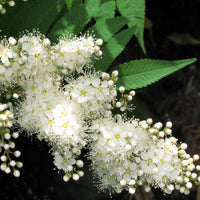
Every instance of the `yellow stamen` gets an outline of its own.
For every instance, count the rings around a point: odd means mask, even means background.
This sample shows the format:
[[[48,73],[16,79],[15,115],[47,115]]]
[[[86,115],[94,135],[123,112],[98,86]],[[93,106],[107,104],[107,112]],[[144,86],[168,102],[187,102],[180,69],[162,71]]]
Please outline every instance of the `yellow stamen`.
[[[67,128],[68,127],[68,123],[63,123],[63,128]]]

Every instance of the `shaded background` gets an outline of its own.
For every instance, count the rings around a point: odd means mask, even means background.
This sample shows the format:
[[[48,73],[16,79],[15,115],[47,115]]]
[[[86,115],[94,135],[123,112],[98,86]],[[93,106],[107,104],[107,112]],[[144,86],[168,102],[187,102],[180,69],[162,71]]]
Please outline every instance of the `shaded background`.
[[[2,172],[0,174],[0,200],[96,200],[108,200],[112,198],[106,193],[99,193],[97,188],[93,187],[91,173],[87,171],[87,162],[85,168],[85,176],[78,182],[71,181],[66,184],[62,179],[63,174],[54,169],[53,160],[50,154],[48,153],[49,149],[45,142],[39,142],[34,138],[28,138],[23,135],[21,135],[16,144],[18,148],[22,153],[21,159],[25,165],[21,171],[21,178],[15,178]],[[196,153],[200,154],[200,78],[200,65],[199,60],[194,64],[189,66],[152,85],[147,88],[136,90],[137,94],[135,100],[137,107],[133,114],[143,113],[141,117],[145,119],[151,116],[155,121],[160,121],[164,123],[170,119],[173,123],[173,133],[179,140],[188,143],[188,152],[192,154]],[[148,19],[146,24],[145,35],[145,42],[148,58],[170,60],[191,58],[195,57],[199,58],[200,54],[200,0],[175,0],[177,1],[158,0],[146,1],[146,15]],[[189,195],[185,196],[175,192],[173,195],[163,195],[161,191],[153,190],[150,194],[146,194],[139,190],[133,199],[139,200],[158,200],[200,200],[200,190],[194,187]],[[135,38],[132,38],[125,50],[116,61],[120,63],[133,59],[145,57],[140,48]],[[112,199],[115,200],[119,199],[124,200],[131,199],[129,195],[125,192],[119,195],[114,195]]]

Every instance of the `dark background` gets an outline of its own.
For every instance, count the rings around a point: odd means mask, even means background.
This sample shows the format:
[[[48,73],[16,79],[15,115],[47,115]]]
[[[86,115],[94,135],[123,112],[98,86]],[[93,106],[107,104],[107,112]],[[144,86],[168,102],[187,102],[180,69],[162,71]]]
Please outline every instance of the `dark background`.
[[[71,181],[66,184],[62,179],[63,174],[58,172],[52,162],[54,160],[49,153],[49,147],[43,142],[38,142],[37,139],[21,135],[17,142],[17,147],[22,153],[21,159],[25,166],[21,169],[21,178],[15,178],[11,175],[7,175],[2,172],[0,174],[0,200],[96,200],[107,200],[111,198],[107,193],[99,193],[97,188],[93,187],[91,172],[88,172],[86,162],[85,171],[85,176],[78,182]],[[196,153],[200,154],[200,65],[199,61],[144,89],[138,89],[135,99],[137,107],[133,114],[143,113],[141,117],[145,119],[151,116],[155,121],[160,121],[164,123],[170,119],[173,123],[173,135],[181,140],[189,144],[188,152],[192,154]],[[146,0],[146,15],[149,20],[147,28],[144,33],[147,52],[147,57],[154,59],[173,60],[190,58],[195,57],[199,59],[200,55],[200,0],[178,0],[174,1],[160,0]],[[161,192],[157,190],[153,190],[150,194],[146,194],[141,190],[131,199],[142,200],[159,200],[200,200],[200,190],[194,186],[189,196],[185,196],[175,192],[171,195],[165,195]],[[119,62],[145,57],[135,39],[136,38],[132,38],[125,50],[118,58]],[[132,198],[125,192],[119,195],[114,195],[111,199],[115,200],[121,199],[127,200]]]

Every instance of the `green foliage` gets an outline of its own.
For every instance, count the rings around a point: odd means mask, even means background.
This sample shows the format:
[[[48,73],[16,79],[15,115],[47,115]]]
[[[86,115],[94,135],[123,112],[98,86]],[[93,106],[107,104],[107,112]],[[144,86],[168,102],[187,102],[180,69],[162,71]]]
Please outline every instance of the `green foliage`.
[[[94,17],[98,18],[102,18],[106,19],[110,18],[114,18],[115,14],[115,2],[114,0],[110,0],[110,1],[105,2],[102,4],[97,12],[96,16]]]
[[[95,25],[90,28],[89,27],[89,31],[94,31],[95,34],[97,38],[102,38],[105,44],[106,43],[115,35],[127,22],[127,18],[120,16],[118,17],[117,17],[109,19],[101,19],[97,21]]]
[[[19,33],[25,30],[32,32],[33,29],[37,29],[48,37],[54,42],[56,41],[59,36],[67,34],[65,33],[77,34],[94,31],[97,38],[102,38],[104,42],[102,47],[103,55],[103,59],[97,62],[95,66],[96,69],[107,70],[120,53],[124,50],[127,44],[134,34],[136,36],[144,52],[145,52],[143,37],[145,2],[144,0],[129,0],[125,1],[119,0],[87,0],[83,1],[79,0],[30,0],[27,2],[18,2],[15,7],[8,9],[7,15],[1,15],[0,17],[1,25],[2,32],[0,34],[3,35],[18,37]]]
[[[126,89],[134,89],[141,88],[153,83],[170,74],[176,71],[181,69],[186,66],[196,61],[196,60],[197,59],[194,58],[190,59],[180,60],[174,61],[170,61],[156,60],[146,59],[136,60],[126,63],[120,65],[116,68],[119,72],[119,77],[118,86],[122,85],[126,87]]]
[[[63,0],[30,0],[27,2],[18,2],[16,6],[7,10],[7,14],[5,15],[1,15],[0,17],[1,27],[0,27],[2,30],[1,34],[4,35],[10,36],[10,35],[18,37],[19,33],[25,30],[31,31],[38,28],[42,33],[47,34],[52,24],[58,15],[65,4]]]
[[[83,4],[79,5],[78,3],[77,5],[73,6],[70,12],[68,12],[64,15],[55,23],[48,36],[51,39],[55,41],[58,37],[64,34],[69,33],[79,34],[84,29],[86,25],[90,20],[90,18],[88,18]]]
[[[113,0],[85,0],[85,8],[88,15],[91,19],[92,17],[96,19],[102,18],[100,19],[114,18],[115,12],[115,1]]]
[[[120,37],[115,35],[117,32],[124,36],[126,41],[119,45],[118,53],[114,54],[111,51],[112,57],[111,62],[103,62],[103,64],[107,65],[112,63],[119,54],[121,53],[132,36],[135,35],[137,38],[144,52],[145,52],[144,44],[143,39],[144,17],[145,9],[145,0],[137,1],[132,1],[130,5],[122,3],[127,1],[101,0],[85,0],[85,2],[83,3],[78,2],[73,5],[70,12],[69,12],[64,15],[53,25],[49,35],[50,38],[54,40],[59,36],[67,32],[77,34],[84,32],[93,30],[97,37],[101,37],[104,41],[104,42],[108,42],[113,37],[111,44],[105,44],[104,49],[108,49],[112,48],[112,43],[120,43],[118,42],[113,42]],[[130,28],[126,28],[127,31],[123,32],[125,24]],[[116,9],[120,11],[120,13],[116,13]],[[105,66],[104,69],[108,68],[110,66]],[[97,64],[97,69],[99,69],[99,64]],[[121,13],[122,16],[115,16],[118,15]],[[129,4],[131,2],[128,0]],[[132,13],[137,12],[134,14]],[[117,47],[114,48],[117,49]]]
[[[7,15],[1,15],[0,18],[2,31],[0,34],[10,36],[18,36],[19,32],[26,30],[32,31],[35,28],[48,36],[52,41],[56,41],[58,37],[67,33],[76,34],[94,31],[96,38],[102,38],[104,42],[102,48],[103,54],[102,58],[96,62],[94,67],[98,70],[106,71],[124,49],[133,35],[136,37],[143,51],[146,52],[144,47],[143,34],[145,14],[145,0],[87,0],[83,1],[79,0],[30,0],[27,2],[18,2],[15,7],[8,9]],[[120,75],[119,80],[122,85],[126,86],[127,89],[134,88],[134,89],[146,86],[195,61],[194,59],[190,60],[176,61],[162,61],[145,59],[143,60],[138,60],[120,65],[116,68],[120,71]]]
[[[73,3],[73,0],[65,0],[68,10],[70,11]]]
[[[144,45],[143,35],[144,29],[145,11],[145,0],[117,0],[117,7],[122,15],[123,16],[128,18],[129,19],[128,26],[130,27],[134,27],[134,34],[138,40],[139,43],[145,54],[146,52]]]
[[[112,64],[112,63],[115,59],[124,49],[126,45],[130,39],[132,35],[133,31],[134,33],[134,28],[129,28],[120,32],[113,37],[111,39],[108,43],[104,45],[102,49],[103,53],[103,58],[100,60],[95,64],[95,68],[98,70],[106,71],[107,70],[109,65]]]

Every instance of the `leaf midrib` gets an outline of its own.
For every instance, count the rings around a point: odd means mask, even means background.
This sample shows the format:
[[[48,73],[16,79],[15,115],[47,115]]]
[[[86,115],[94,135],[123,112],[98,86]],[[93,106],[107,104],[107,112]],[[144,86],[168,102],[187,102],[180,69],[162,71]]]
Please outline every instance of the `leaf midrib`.
[[[141,75],[147,73],[153,72],[154,71],[154,72],[157,71],[166,70],[164,69],[175,67],[173,66],[169,67],[168,67],[161,69],[155,70],[150,70],[143,72],[142,72],[131,74],[126,75],[122,76],[119,75],[119,77],[129,77],[137,75]],[[180,67],[181,68],[185,67],[183,66],[181,67]],[[175,69],[179,68],[179,67],[178,67]]]

